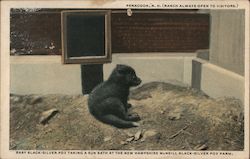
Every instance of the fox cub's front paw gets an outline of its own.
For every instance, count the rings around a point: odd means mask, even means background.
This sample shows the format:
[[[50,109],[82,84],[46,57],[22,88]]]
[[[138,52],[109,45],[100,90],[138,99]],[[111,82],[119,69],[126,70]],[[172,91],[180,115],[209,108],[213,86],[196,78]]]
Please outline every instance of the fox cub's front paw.
[[[132,107],[133,106],[129,103],[128,102],[127,107],[128,109]]]
[[[140,116],[136,113],[131,113],[130,115],[129,113],[129,118],[134,121],[138,121],[141,120]]]

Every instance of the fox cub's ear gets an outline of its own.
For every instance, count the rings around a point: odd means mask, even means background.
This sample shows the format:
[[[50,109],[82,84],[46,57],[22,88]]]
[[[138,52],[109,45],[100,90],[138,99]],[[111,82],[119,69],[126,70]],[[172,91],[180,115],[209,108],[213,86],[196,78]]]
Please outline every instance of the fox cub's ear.
[[[117,69],[118,73],[122,73],[120,74],[125,73],[126,73],[127,69],[127,66],[125,65],[117,64],[116,67],[116,71]]]
[[[117,64],[116,67],[118,69],[123,69],[128,67],[128,66],[121,64]]]

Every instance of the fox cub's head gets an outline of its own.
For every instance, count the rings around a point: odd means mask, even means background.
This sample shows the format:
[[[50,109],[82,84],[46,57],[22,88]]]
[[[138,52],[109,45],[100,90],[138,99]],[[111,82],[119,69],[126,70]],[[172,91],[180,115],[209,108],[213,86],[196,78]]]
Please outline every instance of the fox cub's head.
[[[126,65],[122,65],[118,64],[111,74],[109,79],[114,80],[117,82],[120,82],[121,84],[125,84],[129,86],[136,86],[140,84],[141,83],[141,79],[140,78],[136,76],[135,70],[131,67]]]

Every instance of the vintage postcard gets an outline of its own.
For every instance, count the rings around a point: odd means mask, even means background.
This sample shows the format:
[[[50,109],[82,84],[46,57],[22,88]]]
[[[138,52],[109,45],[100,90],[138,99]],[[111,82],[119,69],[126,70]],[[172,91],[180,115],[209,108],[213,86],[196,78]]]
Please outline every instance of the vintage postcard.
[[[0,158],[6,159],[49,158],[172,158],[183,159],[206,158],[249,159],[249,1],[178,1],[106,0],[38,1],[26,0],[28,1],[1,1],[1,123]]]

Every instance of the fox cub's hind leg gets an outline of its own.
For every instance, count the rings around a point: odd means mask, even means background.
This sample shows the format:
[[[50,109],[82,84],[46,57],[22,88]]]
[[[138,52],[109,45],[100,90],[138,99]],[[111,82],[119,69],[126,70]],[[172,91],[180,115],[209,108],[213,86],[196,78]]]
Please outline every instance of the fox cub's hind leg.
[[[131,113],[130,110],[132,109],[129,109],[133,106],[129,103],[128,102],[125,109],[128,115],[128,119],[129,118],[132,120],[139,121],[141,119],[139,115],[136,113]]]
[[[124,127],[125,128],[138,126],[138,123],[134,122],[140,120],[140,118],[136,116],[129,116],[127,113],[123,104],[119,99],[115,98],[108,98],[101,103],[100,102],[99,108],[101,108],[103,113],[98,115],[97,118],[98,118],[105,123],[111,124],[117,127],[123,128],[121,127]]]

